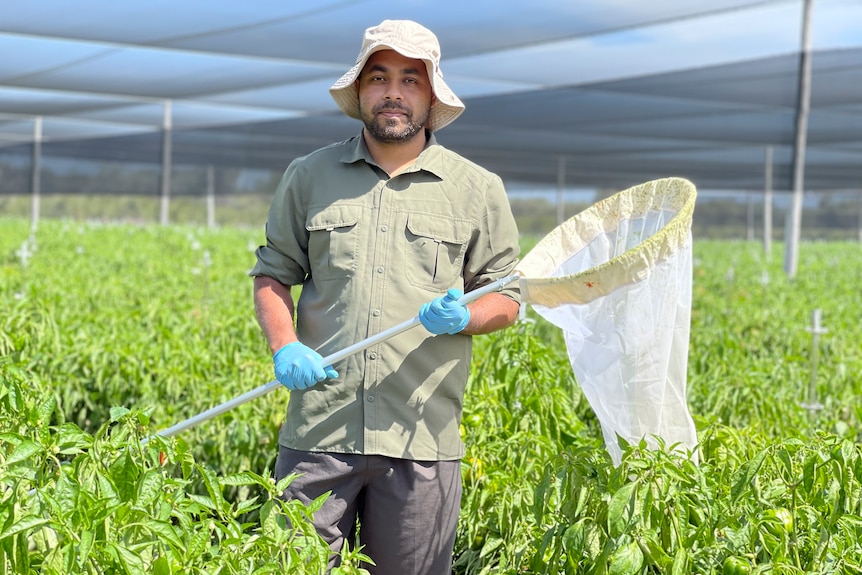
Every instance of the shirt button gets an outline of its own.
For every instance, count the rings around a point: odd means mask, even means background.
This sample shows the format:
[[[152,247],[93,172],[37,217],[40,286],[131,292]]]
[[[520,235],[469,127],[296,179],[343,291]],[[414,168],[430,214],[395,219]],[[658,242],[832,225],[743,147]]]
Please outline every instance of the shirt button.
[[[378,267],[377,270],[378,273],[383,273],[384,271],[384,267],[380,266],[382,267]]]
[[[370,402],[374,402],[375,398],[373,395],[369,395],[368,397],[367,395],[367,401]]]
[[[377,354],[374,352],[370,352],[368,356],[369,359],[374,360],[377,358]]]
[[[372,315],[376,317],[380,316],[381,314],[380,310],[373,310]]]
[[[382,225],[380,229],[383,232],[387,232],[388,230],[388,226],[386,225]]]

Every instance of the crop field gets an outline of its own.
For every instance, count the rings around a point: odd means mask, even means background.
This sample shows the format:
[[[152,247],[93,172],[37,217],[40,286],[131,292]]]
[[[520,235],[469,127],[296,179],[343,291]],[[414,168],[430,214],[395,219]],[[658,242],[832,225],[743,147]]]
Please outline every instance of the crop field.
[[[806,243],[801,246],[798,277],[790,281],[782,271],[782,245],[767,259],[757,243],[696,241],[688,395],[700,442],[698,464],[677,453],[627,445],[622,463],[615,467],[606,453],[597,421],[574,379],[559,331],[535,316],[495,335],[477,337],[462,427],[469,451],[462,463],[464,493],[454,560],[455,574],[862,573],[862,247],[855,243]],[[250,269],[264,230],[115,225],[44,220],[33,238],[26,219],[0,219],[0,574],[178,574],[323,573],[327,551],[305,519],[315,509],[280,500],[270,475],[288,391],[280,389],[166,440],[154,433],[272,380],[271,358],[253,314]],[[346,549],[340,574],[361,573],[362,549]],[[824,332],[811,333],[814,310],[819,310]]]

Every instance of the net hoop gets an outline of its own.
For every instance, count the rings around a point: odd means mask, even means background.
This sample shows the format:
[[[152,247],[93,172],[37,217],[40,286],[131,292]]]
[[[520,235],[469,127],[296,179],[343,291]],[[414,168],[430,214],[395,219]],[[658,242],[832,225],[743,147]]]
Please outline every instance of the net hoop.
[[[650,181],[624,190],[596,203],[558,226],[538,242],[517,266],[517,271],[523,276],[519,283],[523,299],[533,304],[555,307],[564,303],[588,303],[621,287],[639,282],[649,276],[650,269],[689,243],[692,219],[696,197],[696,188],[689,180],[674,177]],[[552,277],[555,272],[571,254],[579,252],[598,236],[613,231],[622,220],[644,217],[651,211],[672,211],[676,214],[659,230],[634,247],[605,262],[575,274]]]

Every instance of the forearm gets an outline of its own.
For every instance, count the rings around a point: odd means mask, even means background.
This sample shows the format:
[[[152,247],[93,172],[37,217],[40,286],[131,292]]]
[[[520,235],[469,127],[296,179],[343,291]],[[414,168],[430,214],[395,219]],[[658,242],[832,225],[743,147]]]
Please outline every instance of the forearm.
[[[254,302],[256,317],[273,354],[287,344],[298,341],[294,327],[294,305],[289,286],[284,285],[273,278],[265,276],[256,276],[254,280]]]
[[[468,335],[480,335],[490,333],[504,328],[514,323],[518,316],[519,304],[507,296],[497,293],[491,293],[481,297],[467,306],[470,311],[470,319],[467,325],[461,333]]]

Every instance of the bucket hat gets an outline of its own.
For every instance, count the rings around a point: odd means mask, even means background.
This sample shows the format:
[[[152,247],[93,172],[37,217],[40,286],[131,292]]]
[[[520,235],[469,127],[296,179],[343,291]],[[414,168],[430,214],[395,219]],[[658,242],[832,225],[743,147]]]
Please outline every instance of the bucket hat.
[[[354,84],[369,57],[376,52],[391,49],[406,57],[424,61],[436,100],[430,111],[428,126],[432,132],[441,129],[453,121],[464,111],[465,106],[444,81],[439,65],[441,52],[438,40],[431,31],[415,22],[407,20],[385,20],[378,25],[365,30],[362,45],[355,65],[333,84],[329,92],[341,110],[351,118],[360,119],[358,94]]]

